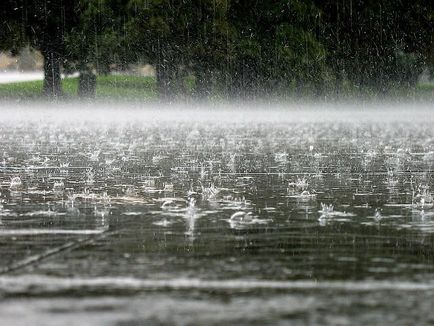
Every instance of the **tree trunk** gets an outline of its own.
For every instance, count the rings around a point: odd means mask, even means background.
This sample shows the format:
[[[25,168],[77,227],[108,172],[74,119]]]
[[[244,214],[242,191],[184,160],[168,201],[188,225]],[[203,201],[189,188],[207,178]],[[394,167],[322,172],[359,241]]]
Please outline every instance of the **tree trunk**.
[[[60,72],[61,62],[61,56],[59,52],[52,48],[48,48],[42,51],[44,59],[44,73],[43,94],[54,99],[63,95],[61,83],[61,76]]]
[[[78,95],[80,98],[86,98],[90,99],[95,97],[96,89],[96,75],[94,74],[90,71],[81,71],[80,74],[79,78]]]

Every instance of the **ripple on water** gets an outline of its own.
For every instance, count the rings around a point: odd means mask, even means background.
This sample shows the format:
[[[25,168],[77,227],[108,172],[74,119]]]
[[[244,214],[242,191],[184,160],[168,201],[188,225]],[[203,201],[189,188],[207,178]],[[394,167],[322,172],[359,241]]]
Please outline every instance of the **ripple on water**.
[[[325,114],[271,113],[259,119],[253,114],[248,122],[231,116],[222,124],[193,114],[187,119],[162,112],[164,124],[144,112],[135,112],[134,118],[127,109],[125,115],[109,122],[103,119],[89,124],[38,117],[36,125],[23,118],[0,123],[1,142],[0,161],[0,238],[1,268],[43,253],[61,247],[68,239],[92,241],[92,245],[78,245],[72,250],[54,254],[18,271],[16,276],[0,276],[0,293],[64,294],[74,290],[88,296],[106,291],[115,295],[124,291],[157,291],[168,298],[167,291],[177,290],[210,292],[215,291],[268,293],[274,291],[303,292],[304,297],[324,291],[330,294],[324,302],[343,292],[354,293],[382,291],[379,302],[389,302],[391,291],[417,292],[434,290],[434,285],[425,280],[432,279],[433,269],[426,261],[431,255],[434,229],[431,191],[433,184],[431,169],[434,135],[431,123],[409,120],[402,124],[391,123],[375,114],[377,121],[359,122],[349,115],[346,123]],[[400,301],[395,311],[404,311],[405,301]],[[250,306],[243,311],[252,313],[259,308]],[[393,257],[392,261],[379,261],[378,257]],[[76,278],[60,277],[73,274]],[[26,275],[31,269],[36,275]]]

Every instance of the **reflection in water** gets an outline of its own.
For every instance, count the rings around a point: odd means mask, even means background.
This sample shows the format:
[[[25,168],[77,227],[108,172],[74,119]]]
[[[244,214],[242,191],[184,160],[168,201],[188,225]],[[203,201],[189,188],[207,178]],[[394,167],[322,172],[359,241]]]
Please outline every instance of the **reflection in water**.
[[[189,199],[188,204],[184,217],[186,221],[187,230],[185,233],[192,242],[194,241],[195,237],[195,227],[196,219],[198,218],[197,211],[196,213],[197,208],[195,207],[196,203],[196,200],[192,197],[190,198]]]

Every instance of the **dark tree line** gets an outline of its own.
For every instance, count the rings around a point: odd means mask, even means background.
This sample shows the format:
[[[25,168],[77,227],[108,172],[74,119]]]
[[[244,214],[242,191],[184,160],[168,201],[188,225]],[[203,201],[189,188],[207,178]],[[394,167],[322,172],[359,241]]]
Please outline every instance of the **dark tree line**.
[[[387,92],[390,87],[414,85],[424,66],[433,68],[434,6],[432,1],[418,0],[348,0],[315,0],[316,4],[323,14],[324,29],[320,38],[328,51],[328,64],[332,69],[338,82],[345,79],[355,86],[374,88],[381,92]]]
[[[40,51],[44,58],[44,81],[43,92],[48,96],[57,96],[61,91],[61,86],[60,73],[63,61],[66,55],[64,37],[69,31],[70,27],[74,25],[79,18],[75,13],[76,2],[72,1],[16,0],[3,0],[0,5],[0,13],[2,18],[0,32],[0,48],[5,50],[10,49],[13,53],[17,53],[25,45],[29,45]]]
[[[215,96],[254,98],[265,94],[281,96],[303,94],[318,96],[332,92],[346,92],[348,88],[367,89],[377,93],[385,93],[397,87],[413,87],[422,69],[433,68],[434,7],[431,1],[421,0],[242,0],[14,0],[1,0],[0,49],[18,53],[21,47],[29,45],[42,52],[44,59],[44,93],[49,96],[58,96],[62,94],[60,72],[80,72],[80,95],[91,96],[95,88],[96,74],[107,74],[112,69],[126,69],[130,63],[149,63],[155,67],[159,94],[164,98],[189,95],[204,98]]]

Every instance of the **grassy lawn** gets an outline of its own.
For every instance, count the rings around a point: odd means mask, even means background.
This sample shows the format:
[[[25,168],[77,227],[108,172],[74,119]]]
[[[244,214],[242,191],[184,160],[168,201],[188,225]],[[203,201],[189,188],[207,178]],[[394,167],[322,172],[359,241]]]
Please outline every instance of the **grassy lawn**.
[[[434,99],[434,83],[429,83],[425,84],[422,84],[417,86],[416,93],[422,97],[430,97]]]
[[[139,100],[155,99],[157,96],[155,78],[151,77],[128,76],[120,75],[109,75],[107,76],[98,76],[97,80],[96,95],[96,99],[116,99]],[[27,82],[20,82],[5,84],[0,84],[0,99],[43,99],[42,91],[43,81],[29,81]],[[62,82],[64,92],[66,98],[72,98],[76,97],[78,85],[78,78],[65,78]]]
[[[137,101],[158,99],[158,94],[156,88],[156,81],[154,77],[147,77],[120,75],[97,76],[96,99],[107,100],[128,100]],[[30,81],[28,82],[18,82],[6,84],[0,84],[0,99],[24,100],[43,99],[42,90],[43,81]],[[404,90],[397,90],[396,95],[397,98],[406,98],[410,97],[415,99],[428,100],[434,99],[434,83],[418,85],[415,89],[403,91]],[[66,99],[72,99],[77,98],[78,78],[65,78],[62,83]],[[191,78],[186,80],[186,88],[188,93],[192,92],[194,82]]]

